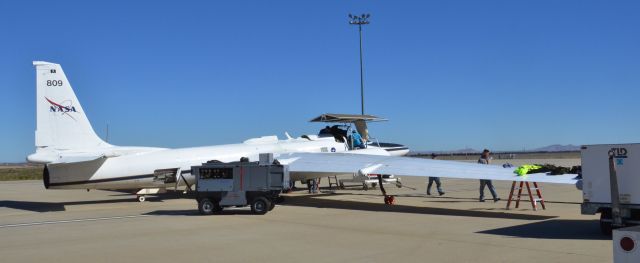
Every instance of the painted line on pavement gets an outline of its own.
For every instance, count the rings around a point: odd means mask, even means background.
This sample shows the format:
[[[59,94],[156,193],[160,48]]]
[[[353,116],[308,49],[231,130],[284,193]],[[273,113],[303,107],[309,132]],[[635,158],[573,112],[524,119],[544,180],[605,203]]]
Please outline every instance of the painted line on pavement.
[[[92,218],[76,219],[62,220],[48,221],[36,222],[24,223],[8,224],[0,225],[0,229],[3,228],[24,227],[29,226],[47,225],[56,224],[74,223],[79,222],[84,222],[101,221],[110,220],[127,219],[145,217],[152,216],[150,215],[131,215],[127,216],[122,216],[104,217]]]

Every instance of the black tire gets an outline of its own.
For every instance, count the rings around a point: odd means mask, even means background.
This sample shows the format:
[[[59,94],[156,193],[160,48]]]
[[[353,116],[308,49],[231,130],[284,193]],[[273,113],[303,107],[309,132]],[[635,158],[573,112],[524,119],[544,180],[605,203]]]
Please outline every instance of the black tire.
[[[268,211],[270,211],[274,209],[276,205],[276,202],[271,202],[270,206],[269,207]]]
[[[604,235],[611,236],[612,234],[612,215],[611,210],[607,209],[603,210],[600,215],[600,229],[602,234]]]
[[[198,207],[200,214],[205,215],[210,215],[214,213],[215,206],[213,202],[209,199],[208,198],[204,198],[198,202]]]
[[[271,205],[270,201],[263,197],[256,197],[251,203],[251,211],[255,214],[261,214],[259,215],[265,214],[268,212]]]
[[[213,211],[214,213],[218,213],[222,212],[224,208],[217,203],[214,203]]]

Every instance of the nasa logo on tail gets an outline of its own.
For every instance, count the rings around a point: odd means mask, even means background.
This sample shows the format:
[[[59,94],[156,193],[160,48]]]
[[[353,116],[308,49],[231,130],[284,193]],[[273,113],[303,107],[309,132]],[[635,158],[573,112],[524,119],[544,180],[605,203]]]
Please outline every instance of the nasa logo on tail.
[[[68,116],[75,121],[76,119],[69,113],[77,113],[77,109],[73,106],[69,100],[65,101],[65,102],[69,101],[69,106],[65,106],[60,103],[57,103],[45,97],[46,100],[51,104],[48,111],[56,113],[61,113],[62,115],[66,115]]]

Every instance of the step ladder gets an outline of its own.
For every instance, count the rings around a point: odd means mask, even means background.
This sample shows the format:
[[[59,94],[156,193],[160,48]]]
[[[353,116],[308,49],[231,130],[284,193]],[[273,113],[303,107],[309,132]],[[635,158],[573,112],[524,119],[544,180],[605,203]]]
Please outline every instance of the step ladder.
[[[339,189],[339,180],[338,180],[336,175],[332,176],[329,176],[328,179],[329,188],[332,189],[335,184],[336,189]]]
[[[512,184],[507,204],[506,209],[510,209],[510,205],[515,200],[515,208],[519,208],[519,204],[521,199],[523,188],[527,190],[529,200],[531,204],[534,211],[537,211],[537,203],[539,202],[543,210],[546,210],[544,200],[542,196],[540,187],[538,186],[537,182],[524,182],[520,181],[518,186],[516,187],[517,181],[513,181]],[[514,192],[516,189],[518,190],[517,195],[514,200]],[[535,190],[536,194],[536,198],[532,193],[532,190]],[[530,187],[532,183],[533,187]]]

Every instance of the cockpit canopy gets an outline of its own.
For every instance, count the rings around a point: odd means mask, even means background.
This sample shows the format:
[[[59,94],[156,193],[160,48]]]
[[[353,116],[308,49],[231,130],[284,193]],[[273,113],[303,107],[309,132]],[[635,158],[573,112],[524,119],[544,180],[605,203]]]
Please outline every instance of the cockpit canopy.
[[[344,114],[327,113],[319,116],[309,121],[312,122],[339,123],[350,124],[354,124],[358,132],[364,140],[369,140],[369,134],[367,124],[367,122],[388,121],[386,119],[372,115]],[[339,125],[334,125],[331,127],[326,127],[320,131],[319,136],[333,136],[339,141],[343,141],[348,135],[348,129],[341,129]]]
[[[339,114],[327,113],[319,116],[309,121],[311,122],[344,123],[355,123],[359,121],[370,122],[383,121],[387,121],[387,119],[371,115],[344,114]]]

